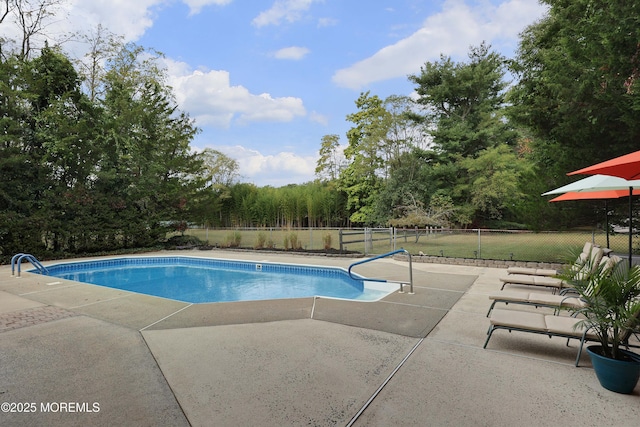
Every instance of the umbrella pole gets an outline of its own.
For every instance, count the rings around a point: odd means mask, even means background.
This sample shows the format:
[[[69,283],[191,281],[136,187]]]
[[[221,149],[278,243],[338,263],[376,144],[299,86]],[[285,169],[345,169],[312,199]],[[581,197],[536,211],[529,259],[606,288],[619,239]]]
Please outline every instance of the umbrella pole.
[[[629,187],[629,240],[628,244],[629,258],[629,267],[632,267],[632,231],[633,227],[632,218],[632,203],[633,187]]]
[[[609,233],[609,221],[608,206],[608,202],[609,201],[605,200],[605,205],[606,225],[606,242],[607,248],[610,248]]]

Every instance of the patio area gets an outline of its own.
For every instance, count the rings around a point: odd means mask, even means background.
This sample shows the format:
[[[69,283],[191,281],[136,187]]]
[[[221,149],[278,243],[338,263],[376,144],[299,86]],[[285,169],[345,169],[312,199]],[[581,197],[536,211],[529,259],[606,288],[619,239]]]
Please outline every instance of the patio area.
[[[578,343],[539,335],[496,331],[487,349],[482,349],[489,323],[485,315],[490,304],[488,295],[500,288],[503,269],[439,264],[413,263],[415,295],[393,293],[380,302],[356,302],[319,298],[215,304],[190,304],[22,272],[22,278],[11,277],[10,266],[0,266],[0,424],[5,425],[83,426],[88,425],[186,426],[235,425],[285,426],[490,425],[494,426],[571,424],[633,426],[640,417],[640,386],[630,395],[619,395],[600,387],[585,352],[578,368],[573,366]],[[180,255],[348,267],[354,260],[347,258],[220,251],[161,252],[156,255]],[[407,262],[383,259],[370,263],[366,273],[374,277],[407,278]]]

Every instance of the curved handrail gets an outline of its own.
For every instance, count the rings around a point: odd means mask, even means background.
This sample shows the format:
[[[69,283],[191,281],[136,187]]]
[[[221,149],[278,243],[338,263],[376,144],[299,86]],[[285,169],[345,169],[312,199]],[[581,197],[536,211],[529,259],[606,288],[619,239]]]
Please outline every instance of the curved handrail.
[[[11,262],[11,273],[13,277],[16,264],[17,266],[17,276],[20,277],[21,271],[21,265],[24,258],[31,263],[39,272],[41,274],[48,274],[48,270],[38,261],[36,257],[30,254],[20,253],[13,256]]]
[[[13,256],[11,260],[11,273],[12,277],[14,275],[15,267],[17,259],[23,255],[26,255],[23,253],[18,253]]]
[[[349,266],[348,271],[349,276],[354,280],[358,280],[360,278],[355,278],[352,274],[352,268],[355,266],[370,262],[379,259],[403,252],[408,255],[409,263],[409,274],[410,294],[414,294],[413,287],[412,262],[411,254],[406,250],[401,248],[387,253],[353,263]],[[371,281],[384,282],[388,281],[384,279],[370,278],[365,279]],[[401,293],[402,291],[402,284],[400,284]]]

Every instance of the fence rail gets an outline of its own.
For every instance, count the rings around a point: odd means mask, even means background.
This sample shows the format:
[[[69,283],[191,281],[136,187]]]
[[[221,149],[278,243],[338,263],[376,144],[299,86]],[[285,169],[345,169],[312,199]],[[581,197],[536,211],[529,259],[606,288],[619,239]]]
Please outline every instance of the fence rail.
[[[586,240],[607,248],[607,234],[601,230],[596,230],[561,232],[537,232],[514,230],[460,229],[437,229],[355,228],[349,229],[327,228],[256,228],[222,229],[190,228],[185,234],[194,235],[214,246],[222,247],[233,246],[252,248],[297,249],[311,251],[358,252],[368,255],[376,255],[403,248],[413,254],[461,258],[521,261],[554,262],[564,262],[573,251],[582,248]],[[616,253],[623,255],[628,254],[628,233],[609,233],[609,247]],[[634,235],[634,254],[638,249],[638,236]]]

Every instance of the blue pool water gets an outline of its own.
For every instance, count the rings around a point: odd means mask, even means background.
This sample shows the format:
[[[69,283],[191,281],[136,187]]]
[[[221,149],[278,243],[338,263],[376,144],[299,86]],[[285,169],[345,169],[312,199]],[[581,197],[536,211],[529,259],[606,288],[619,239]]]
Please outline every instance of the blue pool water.
[[[373,301],[384,297],[392,290],[391,285],[368,281],[364,278],[352,279],[344,269],[325,267],[227,260],[187,257],[131,257],[59,264],[46,267],[50,276],[192,303],[243,301],[310,297],[314,296]]]

